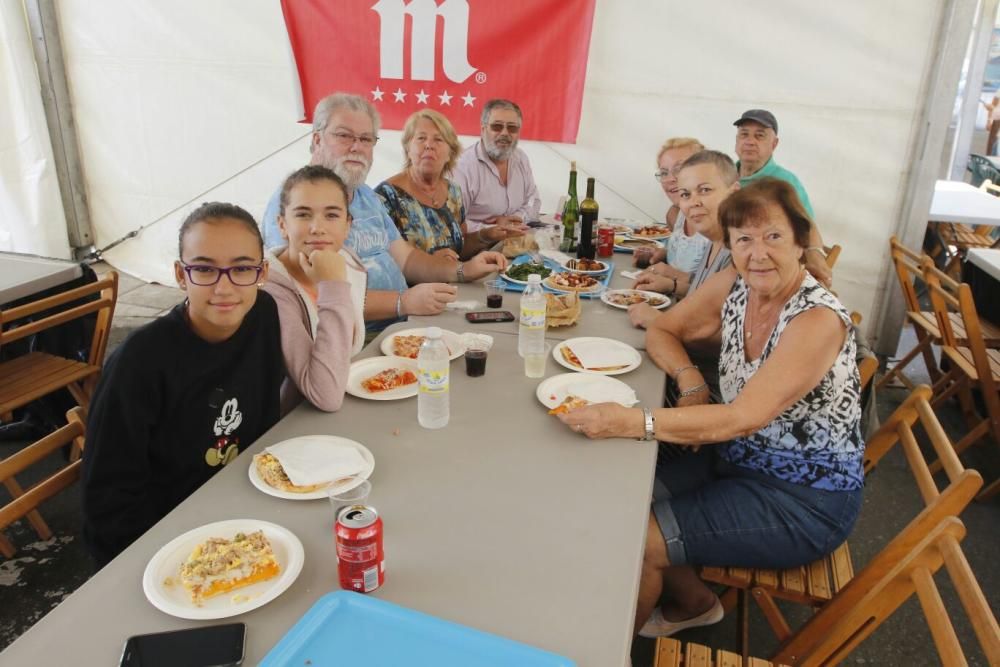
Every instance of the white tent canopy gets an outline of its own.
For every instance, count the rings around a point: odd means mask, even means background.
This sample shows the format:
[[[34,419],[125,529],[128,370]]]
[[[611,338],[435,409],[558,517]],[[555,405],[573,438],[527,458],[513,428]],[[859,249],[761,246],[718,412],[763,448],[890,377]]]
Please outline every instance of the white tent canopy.
[[[795,172],[808,188],[824,238],[843,247],[834,287],[849,308],[870,316],[881,302],[889,237],[903,215],[910,171],[919,155],[925,107],[939,54],[934,49],[950,11],[948,0],[908,3],[861,0],[827,3],[652,0],[597,1],[579,136],[576,145],[524,142],[542,193],[543,211],[551,211],[566,187],[569,160],[576,160],[583,176],[596,176],[602,215],[651,221],[662,219],[667,203],[652,174],[659,145],[669,136],[694,136],[710,147],[733,153],[734,121],[746,108],[768,108],[778,117],[781,132],[776,161]],[[234,201],[258,216],[285,174],[307,162],[308,127],[295,122],[299,95],[278,0],[227,2],[132,0],[62,0],[57,7],[96,244],[100,248],[145,225],[145,230],[105,255],[114,266],[149,280],[172,284],[177,229],[184,215],[204,200]],[[383,131],[369,180],[372,185],[400,169],[402,158],[398,132]],[[28,228],[60,229],[61,216],[37,209],[16,212]],[[0,230],[0,246],[64,256],[57,244],[5,244]],[[0,69],[0,90],[11,90],[11,68]],[[34,197],[57,209],[59,196]],[[3,152],[2,174],[10,171],[8,152]],[[10,129],[0,122],[0,142]],[[11,5],[4,3],[7,29]]]

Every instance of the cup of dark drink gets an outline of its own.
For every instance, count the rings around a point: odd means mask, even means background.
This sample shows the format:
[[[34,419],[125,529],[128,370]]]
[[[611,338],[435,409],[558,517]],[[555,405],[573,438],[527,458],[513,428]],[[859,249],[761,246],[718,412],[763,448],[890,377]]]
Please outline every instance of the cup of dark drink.
[[[466,363],[466,372],[469,377],[479,377],[485,375],[486,364],[488,352],[492,345],[493,339],[491,336],[483,334],[465,333],[462,337],[462,341],[465,347],[464,355]]]
[[[633,252],[634,258],[634,264],[636,268],[645,269],[649,267],[651,258],[653,253],[653,249],[648,247],[636,247]]]
[[[487,281],[484,283],[487,293],[487,307],[492,308],[501,308],[503,301],[503,295],[505,288],[505,284],[503,280],[496,279]]]

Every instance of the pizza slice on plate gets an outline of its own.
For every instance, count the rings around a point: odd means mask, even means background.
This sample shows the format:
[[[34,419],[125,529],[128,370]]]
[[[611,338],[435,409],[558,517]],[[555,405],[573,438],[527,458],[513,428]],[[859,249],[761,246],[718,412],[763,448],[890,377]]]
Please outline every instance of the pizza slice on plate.
[[[567,395],[565,399],[557,406],[549,410],[548,414],[553,415],[566,413],[581,407],[584,407],[592,403],[586,399],[571,395]]]
[[[376,393],[388,391],[412,384],[417,383],[417,377],[412,371],[404,369],[390,368],[382,371],[375,375],[361,381],[361,385],[364,390],[370,393]]]

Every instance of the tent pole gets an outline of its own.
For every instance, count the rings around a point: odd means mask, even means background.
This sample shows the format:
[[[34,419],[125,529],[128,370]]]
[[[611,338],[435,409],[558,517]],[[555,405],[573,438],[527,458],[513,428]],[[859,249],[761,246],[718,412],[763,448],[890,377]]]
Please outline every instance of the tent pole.
[[[55,0],[24,0],[33,47],[43,103],[65,215],[69,242],[78,258],[87,253],[94,242],[74,120],[64,61]]]
[[[980,0],[980,8],[977,20],[978,21],[969,50],[969,61],[958,119],[958,125],[950,150],[948,164],[950,164],[949,180],[963,180],[970,153],[986,154],[986,147],[973,149],[972,144],[977,116],[980,106],[981,92],[998,6],[1000,0]]]
[[[936,38],[928,46],[932,55],[924,79],[923,106],[913,125],[909,159],[903,167],[905,175],[899,194],[902,198],[894,232],[905,246],[916,249],[922,248],[935,181],[947,177],[948,166],[942,171],[942,157],[960,79],[962,67],[975,22],[978,3],[965,0],[944,0],[941,4],[940,20]],[[875,349],[878,354],[892,357],[896,353],[905,315],[905,304],[896,284],[886,243],[878,283],[881,294],[875,308]]]

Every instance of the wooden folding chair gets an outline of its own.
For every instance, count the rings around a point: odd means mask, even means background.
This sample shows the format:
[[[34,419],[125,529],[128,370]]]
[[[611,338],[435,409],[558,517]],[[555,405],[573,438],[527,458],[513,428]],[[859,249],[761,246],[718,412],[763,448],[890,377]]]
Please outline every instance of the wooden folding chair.
[[[0,311],[0,347],[12,342],[93,313],[97,315],[91,346],[86,362],[39,351],[31,352],[0,364],[0,419],[9,420],[11,411],[62,388],[69,390],[78,404],[86,409],[103,363],[117,296],[118,274],[112,270],[104,278],[93,283],[19,306]],[[36,316],[35,321],[25,321]]]
[[[922,277],[922,262],[925,255],[911,251],[901,244],[893,235],[890,240],[891,257],[906,306],[906,318],[912,326],[917,339],[917,344],[877,381],[876,388],[881,389],[895,378],[911,391],[916,385],[903,371],[918,355],[922,356],[932,382],[936,382],[941,376],[931,345],[940,344],[940,333],[933,311],[922,310],[915,285],[915,279]]]
[[[11,495],[11,501],[0,509],[0,531],[25,516],[42,540],[52,538],[52,532],[36,509],[39,505],[76,481],[80,477],[81,456],[84,440],[85,427],[82,407],[75,407],[67,413],[67,425],[0,461],[0,479]],[[22,488],[15,478],[27,468],[67,445],[71,446],[68,465],[26,490]],[[16,549],[9,539],[0,532],[0,553],[9,558],[15,554]]]
[[[761,667],[776,665],[812,666],[839,664],[907,600],[916,593],[940,661],[946,667],[967,664],[966,656],[933,577],[944,565],[988,663],[994,665],[1000,664],[1000,627],[960,547],[966,533],[964,525],[953,515],[947,515],[932,524],[927,523],[928,508],[917,517],[820,611],[784,642],[770,661],[753,658],[745,660],[738,655],[727,651],[713,651],[708,647],[667,638],[657,640],[654,667]],[[932,655],[920,663],[934,664]]]
[[[825,260],[828,268],[833,269],[837,261],[842,250],[841,246],[837,244],[830,246],[823,246],[823,250],[825,255]]]
[[[986,347],[984,329],[978,317],[970,287],[965,283],[956,283],[927,260],[924,265],[925,277],[942,335],[942,353],[950,363],[950,369],[936,386],[935,405],[957,395],[962,413],[970,430],[953,447],[958,455],[985,436],[991,435],[996,444],[1000,444],[1000,350]],[[977,387],[981,393],[986,412],[985,417],[979,414],[972,392]],[[982,494],[981,500],[1000,492],[1000,479],[990,485]],[[956,310],[962,326],[962,330],[957,330],[953,318]],[[940,462],[935,462],[930,469],[935,470],[940,467]]]
[[[950,441],[930,405],[931,389],[922,384],[901,404],[868,441],[864,461],[865,472],[869,472],[897,442],[901,444],[926,506],[921,515],[927,514],[924,524],[932,524],[949,515],[957,516],[969,503],[982,484],[982,478],[977,472],[964,470]],[[846,542],[825,557],[806,566],[781,570],[738,568],[701,568],[700,577],[707,582],[722,584],[730,587],[722,597],[724,607],[729,611],[735,606],[739,613],[740,642],[745,653],[748,639],[749,596],[756,602],[777,637],[782,640],[791,636],[791,628],[775,602],[778,598],[817,608],[824,607],[854,579],[854,568],[849,548]],[[949,484],[943,492],[938,491],[912,429],[917,421],[921,424],[947,473]]]

